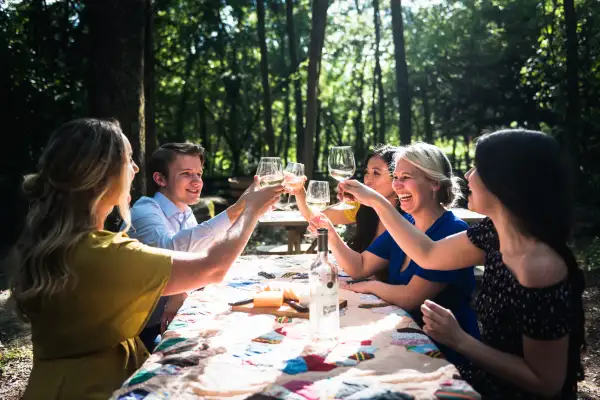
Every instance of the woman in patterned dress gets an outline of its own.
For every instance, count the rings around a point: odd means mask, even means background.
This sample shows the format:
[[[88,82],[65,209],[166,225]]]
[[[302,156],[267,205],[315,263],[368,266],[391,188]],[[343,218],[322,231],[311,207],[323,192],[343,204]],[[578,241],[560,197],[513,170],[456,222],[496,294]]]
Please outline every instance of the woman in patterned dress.
[[[485,398],[514,399],[558,398],[575,400],[578,382],[584,378],[580,355],[585,346],[582,294],[585,286],[583,274],[567,244],[572,225],[573,203],[570,190],[569,169],[554,138],[540,132],[521,130],[505,130],[482,136],[476,146],[475,165],[466,175],[470,187],[469,208],[489,217],[470,229],[438,241],[433,241],[396,213],[374,192],[354,180],[341,183],[341,189],[352,194],[360,203],[373,207],[392,236],[408,256],[427,269],[448,270],[485,262],[485,270],[476,305],[482,327],[481,342],[464,332],[450,311],[428,300],[422,307],[426,332],[437,341],[446,344],[467,358],[471,363],[461,367],[461,373]]]

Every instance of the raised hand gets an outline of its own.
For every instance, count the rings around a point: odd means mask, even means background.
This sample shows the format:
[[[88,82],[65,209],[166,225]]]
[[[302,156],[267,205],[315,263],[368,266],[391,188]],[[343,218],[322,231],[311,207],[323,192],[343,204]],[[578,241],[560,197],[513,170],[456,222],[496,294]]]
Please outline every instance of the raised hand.
[[[301,176],[297,176],[290,173],[284,172],[284,185],[286,192],[292,195],[304,194],[305,190],[304,185],[307,179],[307,177],[303,175]]]
[[[259,180],[257,176],[254,177],[254,182],[243,195],[245,203],[245,209],[249,209],[250,211],[259,215],[263,215],[265,213],[275,204],[279,201],[279,196],[284,192],[284,188],[282,184],[262,187],[259,186]]]
[[[324,228],[330,230],[335,229],[331,222],[324,214],[320,212],[315,212],[317,213],[312,213],[311,217],[309,221],[309,231],[316,232],[320,228]]]
[[[357,201],[366,206],[372,207],[377,201],[386,199],[383,196],[374,190],[368,187],[356,180],[348,180],[339,183],[338,187],[341,193],[345,196],[351,195]]]

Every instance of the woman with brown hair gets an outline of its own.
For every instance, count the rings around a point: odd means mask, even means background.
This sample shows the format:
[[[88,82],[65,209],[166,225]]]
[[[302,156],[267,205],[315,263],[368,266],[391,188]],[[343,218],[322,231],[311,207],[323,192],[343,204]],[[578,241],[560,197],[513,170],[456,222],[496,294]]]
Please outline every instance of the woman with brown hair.
[[[117,123],[95,119],[80,119],[66,123],[53,133],[40,159],[38,173],[27,176],[23,186],[30,202],[25,228],[15,247],[17,263],[11,285],[13,297],[21,316],[31,323],[34,358],[33,367],[24,399],[105,399],[143,363],[148,353],[138,336],[160,296],[179,293],[220,281],[243,249],[259,218],[278,198],[284,188],[277,186],[256,189],[247,197],[242,214],[221,242],[215,243],[205,255],[183,253],[149,247],[127,237],[126,233],[103,230],[106,218],[116,205],[125,222],[125,232],[129,226],[129,191],[138,167],[133,161],[131,146]]]

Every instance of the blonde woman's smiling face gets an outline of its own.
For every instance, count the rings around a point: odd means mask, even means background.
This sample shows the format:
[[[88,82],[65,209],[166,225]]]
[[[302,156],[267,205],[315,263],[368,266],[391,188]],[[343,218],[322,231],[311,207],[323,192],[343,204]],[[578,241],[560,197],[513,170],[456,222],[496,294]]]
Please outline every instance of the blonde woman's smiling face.
[[[440,185],[426,178],[425,173],[411,163],[403,159],[399,159],[396,164],[394,172],[393,183],[393,191],[397,194],[400,201],[401,208],[408,213],[412,214],[423,208],[439,206],[436,202],[436,193]]]

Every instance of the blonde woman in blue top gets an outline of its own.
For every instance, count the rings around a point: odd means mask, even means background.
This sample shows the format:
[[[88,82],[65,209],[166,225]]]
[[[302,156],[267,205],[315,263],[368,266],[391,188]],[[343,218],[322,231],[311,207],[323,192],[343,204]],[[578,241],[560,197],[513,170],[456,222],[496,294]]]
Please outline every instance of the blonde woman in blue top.
[[[408,310],[419,325],[423,324],[420,306],[427,299],[433,299],[453,311],[463,329],[475,337],[479,337],[476,315],[469,305],[476,285],[472,266],[452,271],[436,271],[423,269],[408,257],[386,230],[366,250],[360,253],[349,248],[335,231],[330,221],[324,215],[311,220],[314,226],[327,227],[331,233],[329,239],[330,248],[339,264],[353,279],[367,278],[383,270],[387,270],[388,276],[387,281],[369,280],[345,286],[346,289],[361,293],[371,293],[388,302]],[[454,177],[449,160],[439,148],[428,144],[419,143],[400,149],[396,156],[392,187],[398,196],[402,210],[406,212],[403,217],[434,241],[466,230],[468,225],[445,208],[452,206],[460,195],[458,178]],[[460,363],[465,360],[449,348],[438,344],[445,356],[453,363]]]

